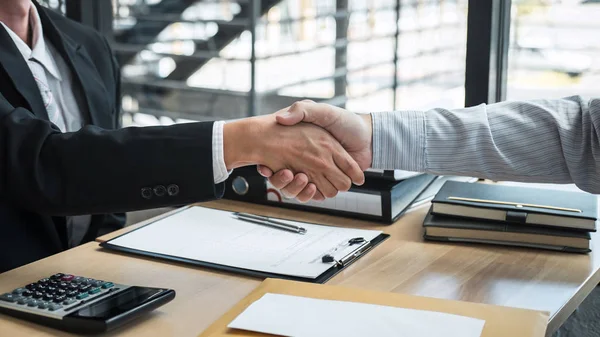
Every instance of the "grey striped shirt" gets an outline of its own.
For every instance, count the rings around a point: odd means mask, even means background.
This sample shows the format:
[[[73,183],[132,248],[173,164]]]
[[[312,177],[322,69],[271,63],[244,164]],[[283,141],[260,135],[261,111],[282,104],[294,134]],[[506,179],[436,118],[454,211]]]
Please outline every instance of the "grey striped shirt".
[[[373,169],[396,169],[425,172],[441,175],[460,175],[499,180],[545,183],[575,183],[580,189],[600,195],[600,98],[587,99],[577,96],[561,99],[506,102],[453,110],[437,109],[426,111],[410,111],[373,113]]]

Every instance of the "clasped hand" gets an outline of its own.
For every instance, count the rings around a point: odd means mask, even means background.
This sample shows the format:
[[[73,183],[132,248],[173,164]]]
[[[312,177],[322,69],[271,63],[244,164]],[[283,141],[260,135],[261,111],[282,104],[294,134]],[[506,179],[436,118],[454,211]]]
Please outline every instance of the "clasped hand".
[[[274,114],[246,119],[226,124],[224,131],[224,147],[225,161],[228,169],[259,163],[258,170],[263,176],[268,177],[271,183],[283,192],[286,197],[292,197],[304,202],[312,199],[321,200],[334,197],[340,191],[346,191],[351,187],[351,183],[362,185],[364,181],[363,171],[371,166],[372,156],[371,142],[372,134],[370,115],[358,115],[330,105],[304,100]]]

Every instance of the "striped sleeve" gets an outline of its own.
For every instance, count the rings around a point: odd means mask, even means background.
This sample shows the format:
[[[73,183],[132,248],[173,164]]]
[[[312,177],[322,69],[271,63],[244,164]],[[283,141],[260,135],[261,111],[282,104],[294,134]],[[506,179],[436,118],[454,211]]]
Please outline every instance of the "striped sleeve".
[[[579,96],[553,100],[545,100],[505,102],[454,110],[436,109],[420,112],[413,111],[373,113],[373,169],[398,169],[425,172],[442,175],[463,175],[498,180],[546,183],[575,183],[580,189],[600,194],[600,99],[585,100]]]

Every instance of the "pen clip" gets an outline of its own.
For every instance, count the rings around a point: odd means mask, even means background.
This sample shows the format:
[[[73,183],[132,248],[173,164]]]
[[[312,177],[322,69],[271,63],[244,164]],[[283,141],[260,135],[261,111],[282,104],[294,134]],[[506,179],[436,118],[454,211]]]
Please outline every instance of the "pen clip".
[[[330,254],[327,254],[322,257],[322,263],[328,263],[335,262],[336,266],[342,268],[355,260],[372,248],[372,247],[369,241],[364,240],[364,238],[360,238],[363,242],[363,243],[347,255],[338,260],[336,260],[334,256]]]

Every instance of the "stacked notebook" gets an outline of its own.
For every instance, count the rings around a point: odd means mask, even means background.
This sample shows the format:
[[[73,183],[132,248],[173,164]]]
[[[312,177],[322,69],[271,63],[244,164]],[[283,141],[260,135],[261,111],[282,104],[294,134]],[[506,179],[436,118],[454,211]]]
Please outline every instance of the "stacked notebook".
[[[496,184],[475,184],[447,181],[432,201],[432,206],[424,221],[424,238],[431,240],[496,244],[539,248],[570,252],[585,253],[590,252],[590,232],[595,232],[598,209],[597,197],[583,192],[572,192],[525,187],[494,185]]]

